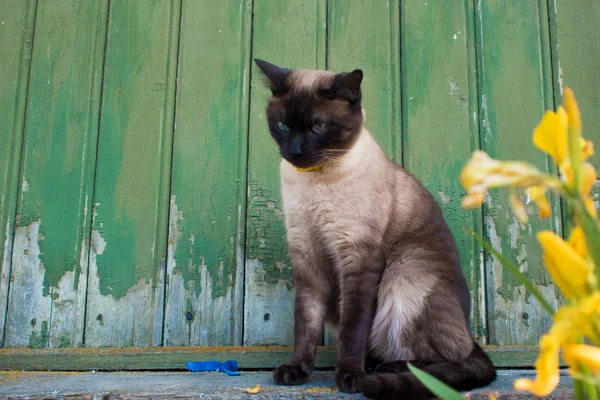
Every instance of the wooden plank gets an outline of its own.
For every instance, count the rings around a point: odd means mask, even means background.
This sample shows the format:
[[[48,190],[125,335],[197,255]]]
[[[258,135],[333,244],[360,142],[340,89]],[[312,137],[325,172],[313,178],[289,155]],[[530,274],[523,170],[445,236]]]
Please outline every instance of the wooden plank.
[[[328,69],[337,72],[347,72],[357,69],[363,69],[364,77],[361,87],[363,96],[362,106],[366,113],[366,126],[376,139],[386,154],[401,164],[401,116],[400,93],[400,43],[399,2],[395,0],[384,2],[373,2],[358,0],[340,2],[328,0],[328,30],[327,34],[328,52],[327,57]],[[326,330],[325,344],[334,344],[335,338]],[[350,25],[354,29],[347,29]]]
[[[468,230],[482,231],[481,210],[468,211],[461,208],[460,203],[463,192],[458,180],[461,169],[473,150],[479,147],[477,96],[477,84],[474,69],[475,36],[471,22],[473,9],[470,1],[437,3],[412,0],[403,2],[401,12],[402,40],[402,66],[403,132],[404,166],[424,184],[442,207],[447,221],[457,243],[463,272],[471,290],[472,310],[471,314],[473,334],[484,344],[486,337],[483,267],[481,263],[481,250]]]
[[[554,0],[549,2],[551,21],[552,40],[553,58],[554,63],[553,67],[555,87],[555,104],[561,104],[563,86],[569,86],[574,92],[580,107],[583,133],[585,137],[593,141],[597,150],[600,145],[600,81],[597,71],[600,71],[600,43],[598,39],[598,21],[600,17],[600,2],[592,0],[587,0],[576,3],[560,0]],[[597,180],[592,191],[595,201],[596,210],[600,208],[600,180]],[[598,170],[600,166],[600,154],[598,150],[589,160]]]
[[[179,29],[180,4],[178,0],[158,0],[145,2],[143,7],[132,1],[116,0],[110,2],[98,155],[90,265],[85,342],[86,346],[138,346],[161,345],[162,339],[165,264],[167,237],[169,184],[173,121],[177,45]]]
[[[186,369],[185,363],[191,361],[210,360],[223,361],[236,359],[240,369],[274,368],[290,359],[292,347],[270,346],[237,346],[217,347],[201,346],[199,347],[162,347],[140,348],[113,348],[93,349],[81,348],[59,349],[0,349],[0,370],[41,371],[60,371],[119,370],[123,371],[134,370],[179,370]],[[484,350],[490,356],[496,367],[520,367],[532,365],[537,357],[538,351],[537,347],[506,346],[508,347],[485,346]],[[324,346],[317,349],[316,368],[331,368],[335,366],[336,358],[336,349],[332,346]]]
[[[279,167],[280,157],[267,128],[265,112],[266,100],[270,94],[257,67],[252,64],[250,133],[249,138],[247,236],[246,269],[245,278],[244,345],[273,344],[290,344],[293,340],[293,282],[285,238],[279,179]],[[324,0],[299,1],[260,0],[254,4],[253,57],[266,60],[286,68],[325,68],[325,40],[326,6]]]
[[[195,345],[242,345],[244,251],[242,242],[245,229],[246,154],[247,144],[251,2],[213,0],[209,3],[185,0],[182,6],[181,37],[180,42],[177,105],[172,178],[164,343],[170,346]]]
[[[600,79],[598,75],[600,68],[600,45],[598,23],[600,16],[600,3],[596,0],[581,0],[577,2],[573,2],[566,0],[554,0],[550,2],[551,21],[557,21],[552,27],[553,50],[556,62],[554,66],[555,78],[555,95],[557,104],[562,104],[562,92],[563,86],[568,86],[573,90],[578,101],[582,117],[583,136],[594,141],[597,147],[600,146]],[[600,165],[600,151],[590,159],[597,169]]]
[[[1,0],[0,5],[0,36],[5,39],[0,47],[0,57],[3,61],[0,65],[0,124],[3,128],[0,132],[0,141],[3,145],[0,149],[0,347],[3,347],[4,337],[4,328],[8,297],[15,215],[18,189],[18,178],[22,146],[27,87],[30,68],[31,53],[35,20],[36,0]]]
[[[547,83],[551,78],[547,71],[549,49],[547,39],[548,31],[543,29],[540,22],[548,18],[544,2],[505,2],[498,0],[491,0],[477,4],[478,56],[478,74],[481,97],[480,101],[481,147],[494,158],[524,160],[532,162],[548,171],[548,160],[545,155],[534,147],[531,141],[532,132],[549,104],[552,94]],[[541,333],[547,331],[552,321],[521,284],[495,260],[486,257],[489,344],[499,345],[522,344],[528,345],[536,343]],[[519,264],[552,304],[557,305],[555,290],[543,266],[540,246],[535,239],[535,233],[543,229],[560,230],[560,208],[554,200],[554,218],[542,221],[533,214],[528,225],[520,224],[510,211],[507,190],[492,190],[484,208],[484,223],[486,236],[498,250]],[[532,214],[538,211],[532,208]]]
[[[348,72],[358,68],[363,70],[364,78],[361,86],[363,94],[362,106],[366,112],[366,126],[374,136],[387,155],[394,158],[397,162],[401,163],[401,121],[400,84],[399,1],[373,2],[358,0],[339,2],[328,0],[328,52],[327,57],[328,69],[337,72]]]
[[[102,57],[104,45],[107,2],[84,3],[71,0],[43,2],[38,4],[29,88],[19,200],[12,263],[11,279],[5,338],[5,347],[57,347],[80,346],[83,342],[84,312],[91,213],[91,203],[97,135]]]

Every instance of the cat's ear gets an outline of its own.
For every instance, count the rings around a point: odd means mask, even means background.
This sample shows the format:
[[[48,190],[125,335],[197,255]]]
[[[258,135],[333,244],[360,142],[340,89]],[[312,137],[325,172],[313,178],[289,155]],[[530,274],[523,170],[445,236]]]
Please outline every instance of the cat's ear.
[[[288,89],[285,84],[285,80],[288,75],[291,71],[290,69],[280,67],[260,59],[255,59],[254,61],[262,71],[268,79],[267,83],[272,92],[276,96],[285,93]]]
[[[359,103],[361,99],[361,90],[360,86],[363,78],[363,72],[359,68],[349,73],[337,73],[330,88],[325,89],[320,92],[322,96],[342,99],[354,104]]]

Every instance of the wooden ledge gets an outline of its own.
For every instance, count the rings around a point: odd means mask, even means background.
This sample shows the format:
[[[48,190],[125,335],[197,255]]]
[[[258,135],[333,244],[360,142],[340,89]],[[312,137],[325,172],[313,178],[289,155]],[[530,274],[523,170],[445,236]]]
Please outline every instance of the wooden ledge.
[[[189,361],[215,360],[220,361],[235,359],[241,369],[249,369],[274,368],[280,364],[288,361],[291,354],[291,347],[275,346],[258,346],[202,347],[160,347],[138,348],[50,348],[32,349],[26,348],[0,349],[0,370],[39,371],[81,371],[100,370],[104,371],[159,370],[186,370],[185,363]],[[484,348],[493,361],[496,367],[530,367],[534,365],[538,349],[534,347],[523,347],[513,346],[507,347],[485,346]],[[323,346],[318,349],[316,364],[316,368],[332,368],[335,364],[335,347]]]

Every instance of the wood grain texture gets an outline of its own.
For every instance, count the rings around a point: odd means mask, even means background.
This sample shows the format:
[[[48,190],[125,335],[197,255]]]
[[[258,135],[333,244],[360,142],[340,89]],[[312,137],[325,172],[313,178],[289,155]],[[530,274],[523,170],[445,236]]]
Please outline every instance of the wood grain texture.
[[[103,1],[88,3],[66,0],[50,3],[42,1],[38,4],[29,88],[20,189],[14,242],[5,345],[12,347],[58,347],[81,346],[83,342],[84,315],[92,193],[99,110],[98,105],[107,3]]]
[[[328,0],[328,50],[327,59],[328,69],[337,72],[349,72],[355,69],[362,69],[364,73],[363,82],[361,86],[363,94],[362,105],[366,112],[366,126],[374,136],[386,154],[401,164],[401,125],[400,80],[399,0],[374,2],[359,0],[354,0],[341,2]]]
[[[12,248],[14,233],[14,222],[18,192],[18,176],[20,167],[27,88],[29,76],[35,17],[36,1],[4,0],[0,2],[0,36],[5,39],[0,49],[0,57],[3,61],[0,65],[0,130],[0,197],[0,347],[3,347],[11,265]]]
[[[598,74],[600,70],[600,44],[598,28],[598,22],[600,18],[600,2],[593,0],[581,0],[575,3],[567,0],[551,0],[550,4],[551,20],[555,22],[552,36],[555,59],[555,86],[556,104],[562,104],[562,90],[565,85],[573,90],[578,101],[581,113],[583,133],[585,137],[593,140],[596,146],[600,146],[600,86]],[[597,169],[600,165],[600,158],[598,151],[590,160]]]
[[[293,340],[293,281],[286,243],[279,183],[279,167],[280,159],[277,147],[269,134],[265,115],[266,101],[270,93],[258,68],[252,64],[250,129],[249,133],[247,218],[244,329],[244,345],[274,344],[290,344]],[[326,5],[324,0],[299,1],[259,0],[254,4],[252,57],[262,59],[287,68],[325,68],[325,41]]]
[[[183,2],[180,40],[177,107],[172,176],[164,344],[170,346],[193,345],[233,345],[242,343],[244,254],[242,241],[245,229],[246,162],[248,110],[251,1],[227,0],[214,0],[210,4],[189,0]]]
[[[156,0],[145,2],[143,8],[136,2],[121,0],[110,1],[98,154],[87,305],[85,345],[93,347],[112,346],[146,346],[162,344],[162,334],[169,195],[169,185],[175,87],[175,67],[179,28],[180,4],[178,0]]]
[[[386,154],[398,163],[402,161],[401,150],[400,60],[399,1],[375,2],[356,0],[342,2],[328,0],[328,27],[327,36],[328,50],[327,59],[328,69],[337,72],[349,72],[355,69],[363,69],[364,76],[361,88],[363,97],[362,106],[366,114],[366,125]],[[327,330],[324,338],[326,344],[333,344],[335,339]]]
[[[292,351],[292,347],[272,346],[234,346],[220,347],[200,346],[198,347],[167,347],[133,348],[75,349],[0,349],[0,370],[43,371],[51,370],[64,371],[116,370],[120,371],[135,370],[182,370],[186,362],[202,360],[224,361],[233,359],[237,360],[240,369],[274,368],[288,361]],[[538,347],[504,346],[484,346],[484,350],[490,357],[496,367],[524,367],[533,365],[538,353]],[[335,366],[336,358],[336,349],[332,346],[318,347],[315,368],[331,368]]]
[[[473,26],[468,23],[473,14],[469,2],[430,3],[415,1],[403,1],[401,10],[402,40],[402,65],[403,131],[404,167],[415,175],[433,195],[443,211],[458,246],[461,264],[471,292],[473,334],[485,344],[485,309],[483,272],[480,263],[480,250],[468,229],[481,233],[482,227],[480,209],[473,212],[461,208],[460,203],[464,191],[457,180],[463,165],[472,151],[478,147],[477,102],[477,88],[472,71],[473,66],[470,58],[475,50]]]
[[[550,102],[552,94],[547,82],[553,78],[548,73],[548,31],[541,29],[540,21],[548,18],[543,2],[516,2],[509,3],[497,0],[478,2],[477,10],[478,50],[478,73],[481,97],[480,102],[481,146],[494,158],[524,160],[532,162],[545,171],[550,168],[547,157],[533,146],[531,139],[533,131]],[[540,335],[548,329],[552,321],[522,285],[495,260],[487,256],[486,261],[489,343],[494,345],[535,344]],[[484,224],[487,237],[497,249],[514,261],[539,288],[552,305],[557,305],[555,291],[543,265],[539,243],[535,239],[535,233],[543,229],[560,230],[560,208],[554,200],[554,218],[542,221],[533,214],[528,225],[519,224],[511,211],[506,190],[492,190],[484,208]],[[532,214],[538,211],[532,207]]]

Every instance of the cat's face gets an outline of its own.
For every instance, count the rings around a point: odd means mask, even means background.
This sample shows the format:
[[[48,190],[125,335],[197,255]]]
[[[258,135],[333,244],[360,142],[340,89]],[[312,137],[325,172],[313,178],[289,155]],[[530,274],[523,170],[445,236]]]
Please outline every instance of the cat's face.
[[[269,128],[272,136],[279,146],[281,155],[286,160],[298,168],[308,168],[318,166],[337,160],[351,148],[358,137],[363,125],[360,85],[362,80],[362,71],[356,70],[350,73],[337,74],[327,71],[301,70],[287,70],[261,60],[255,60],[268,79],[269,86],[272,92],[266,112]]]

